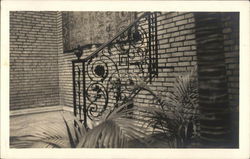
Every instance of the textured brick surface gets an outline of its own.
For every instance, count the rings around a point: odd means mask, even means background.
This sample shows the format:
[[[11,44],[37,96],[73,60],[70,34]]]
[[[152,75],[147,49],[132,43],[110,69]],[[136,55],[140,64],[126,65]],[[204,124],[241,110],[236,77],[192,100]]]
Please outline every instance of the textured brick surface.
[[[56,12],[19,12],[10,12],[10,109],[17,109],[35,107],[59,105],[59,91],[58,87],[59,83],[58,72],[58,49],[56,20],[57,16]]]
[[[233,111],[232,112],[231,118],[233,122],[232,127],[232,136],[234,145],[238,145],[239,141],[239,112],[236,111],[239,110],[239,13],[233,13],[235,14],[228,13],[224,13],[222,17],[223,19],[223,23],[224,27],[223,31],[224,37],[224,46],[225,60],[226,66],[227,82],[228,91],[229,105]]]
[[[154,79],[152,83],[152,89],[162,91],[172,91],[173,84],[176,77],[189,70],[196,65],[196,50],[195,31],[194,18],[192,13],[163,13],[158,15],[158,26],[159,60],[159,77]],[[63,105],[72,106],[72,67],[71,60],[76,59],[76,57],[72,54],[63,54],[63,49],[62,43],[59,42],[59,66],[60,104]],[[140,92],[136,100],[139,103],[147,104],[154,103],[151,99],[147,92]],[[62,23],[61,15],[58,13],[58,36],[62,35],[62,31],[61,27]],[[87,57],[91,53],[97,49],[92,47],[92,49],[84,51],[82,58]],[[62,41],[62,39],[59,40]]]
[[[159,35],[158,31],[159,49],[159,61],[162,61],[162,63],[159,63],[159,77],[155,79],[152,85],[156,87],[156,91],[157,90],[171,91],[176,77],[186,72],[196,65],[196,51],[194,48],[196,44],[195,37],[195,29],[193,13],[184,12],[166,13],[163,12],[162,14],[158,15],[159,25],[158,27],[159,31],[164,30]]]
[[[226,65],[228,85],[227,84],[228,90],[229,103],[232,108],[238,107],[239,103],[239,14],[235,13],[224,13],[222,16],[224,40],[224,44],[225,60]]]

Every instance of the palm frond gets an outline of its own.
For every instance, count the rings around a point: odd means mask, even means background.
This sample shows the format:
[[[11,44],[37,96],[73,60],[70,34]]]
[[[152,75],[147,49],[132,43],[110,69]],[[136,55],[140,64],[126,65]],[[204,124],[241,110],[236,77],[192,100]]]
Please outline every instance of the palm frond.
[[[128,142],[134,139],[140,139],[146,136],[145,132],[140,124],[138,124],[136,120],[127,116],[127,114],[133,111],[131,110],[126,109],[129,104],[131,104],[131,102],[129,102],[119,107],[112,112],[110,112],[108,116],[106,115],[102,122],[97,126],[92,129],[89,130],[84,137],[83,141],[79,143],[80,144],[76,147],[98,148],[117,148],[126,147],[128,146]]]
[[[63,123],[61,122],[51,122],[50,124],[42,125],[36,125],[31,127],[31,131],[28,133],[31,135],[19,136],[17,142],[21,145],[23,145],[19,143],[30,143],[26,146],[28,147],[43,148],[68,148],[75,147],[82,138],[82,137],[85,133],[84,127],[80,125],[83,125],[72,115],[67,114],[69,113],[61,113],[63,121]]]

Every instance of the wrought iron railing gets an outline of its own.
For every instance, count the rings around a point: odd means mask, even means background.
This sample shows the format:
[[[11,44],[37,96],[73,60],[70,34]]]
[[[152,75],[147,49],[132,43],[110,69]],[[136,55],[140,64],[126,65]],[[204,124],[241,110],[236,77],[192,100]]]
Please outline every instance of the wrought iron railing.
[[[72,61],[73,83],[73,95],[74,115],[79,117],[84,124],[85,127],[87,127],[88,120],[93,120],[103,114],[107,110],[113,109],[125,102],[134,98],[140,90],[134,87],[132,78],[135,74],[146,82],[152,82],[154,77],[158,76],[158,51],[157,28],[157,12],[152,13],[146,12],[139,17],[131,24],[106,43],[102,45],[93,53],[89,56],[83,59],[80,59],[83,51],[80,46],[74,51],[78,59]]]

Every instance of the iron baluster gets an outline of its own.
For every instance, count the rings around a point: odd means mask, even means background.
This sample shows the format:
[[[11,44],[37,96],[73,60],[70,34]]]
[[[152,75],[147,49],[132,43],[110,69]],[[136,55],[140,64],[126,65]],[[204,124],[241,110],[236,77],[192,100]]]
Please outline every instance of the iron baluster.
[[[78,77],[77,84],[78,92],[77,90],[78,98],[78,104],[79,116],[80,120],[82,120],[81,115],[82,111],[81,113],[81,81],[80,77],[81,73],[79,66],[77,66],[78,71],[77,72],[78,74],[77,79]]]
[[[87,116],[86,112],[87,114],[86,103],[86,91],[85,93],[86,88],[85,75],[85,62],[82,62],[82,69],[83,83],[83,93],[82,91],[83,95],[83,109],[84,123],[85,128],[87,128]]]
[[[72,75],[73,85],[73,101],[74,111],[74,115],[77,116],[76,100],[76,94],[75,79],[75,62],[72,61],[72,69],[73,77]]]
[[[150,82],[149,80],[150,84],[152,82],[151,78],[152,80],[152,74],[151,76],[152,67],[151,69],[152,65],[151,48],[151,21],[150,17],[151,17],[149,13],[148,18],[148,32],[149,36],[148,45],[149,61],[148,71],[149,73],[149,78]]]
[[[157,12],[154,13],[155,17],[155,64],[154,62],[155,74],[157,78],[158,76],[158,34],[157,29],[158,31],[157,26],[158,25],[157,22],[158,24],[157,17]]]

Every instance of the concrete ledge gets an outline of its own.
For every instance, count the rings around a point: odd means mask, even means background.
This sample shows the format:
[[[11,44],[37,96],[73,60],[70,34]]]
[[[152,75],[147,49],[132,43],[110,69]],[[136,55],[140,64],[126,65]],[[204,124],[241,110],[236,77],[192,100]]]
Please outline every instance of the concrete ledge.
[[[62,110],[66,111],[73,112],[73,108],[68,106],[50,106],[46,107],[42,107],[30,108],[15,110],[11,110],[10,112],[10,116],[14,116],[25,115],[29,114],[42,113],[54,111],[62,111]]]
[[[74,111],[74,108],[72,107],[67,106],[63,106],[62,109],[62,110],[72,112]]]

